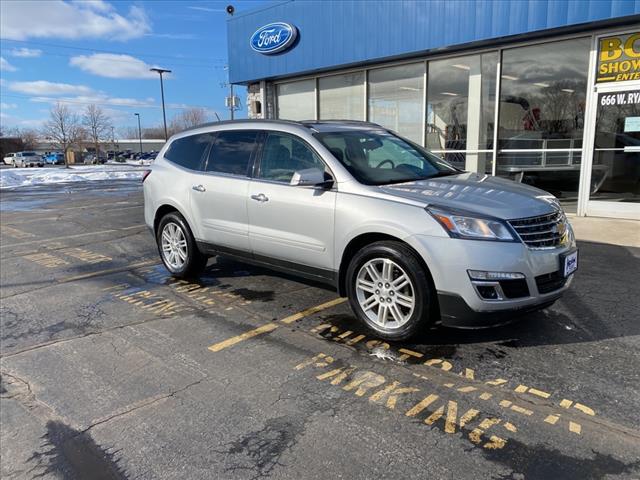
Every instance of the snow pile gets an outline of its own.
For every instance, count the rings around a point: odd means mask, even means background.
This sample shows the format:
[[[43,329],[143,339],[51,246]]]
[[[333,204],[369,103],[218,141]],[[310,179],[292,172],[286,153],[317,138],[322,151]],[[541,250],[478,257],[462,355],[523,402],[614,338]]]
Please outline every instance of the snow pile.
[[[124,166],[99,165],[101,166],[74,166],[68,169],[64,168],[29,168],[7,169],[0,170],[0,188],[12,188],[45,184],[100,180],[141,179],[145,169]]]

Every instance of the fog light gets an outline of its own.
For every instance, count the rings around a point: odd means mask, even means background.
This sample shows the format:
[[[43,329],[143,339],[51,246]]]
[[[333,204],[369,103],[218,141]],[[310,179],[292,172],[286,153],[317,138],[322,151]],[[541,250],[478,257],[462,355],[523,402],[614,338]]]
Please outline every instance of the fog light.
[[[500,297],[499,296],[496,290],[493,286],[479,285],[476,287],[478,292],[482,298],[492,300],[496,300]]]
[[[511,280],[518,279],[523,279],[526,277],[522,273],[510,272],[492,272],[488,271],[468,270],[468,275],[472,280],[487,281]]]

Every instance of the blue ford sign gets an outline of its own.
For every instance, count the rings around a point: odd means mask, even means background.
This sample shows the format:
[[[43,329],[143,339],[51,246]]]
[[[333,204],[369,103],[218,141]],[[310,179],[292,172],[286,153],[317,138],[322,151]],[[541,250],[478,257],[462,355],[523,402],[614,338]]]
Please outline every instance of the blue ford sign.
[[[287,23],[279,22],[274,22],[260,28],[251,36],[250,45],[254,51],[264,54],[273,54],[283,51],[291,46],[297,37],[297,31],[296,27]]]

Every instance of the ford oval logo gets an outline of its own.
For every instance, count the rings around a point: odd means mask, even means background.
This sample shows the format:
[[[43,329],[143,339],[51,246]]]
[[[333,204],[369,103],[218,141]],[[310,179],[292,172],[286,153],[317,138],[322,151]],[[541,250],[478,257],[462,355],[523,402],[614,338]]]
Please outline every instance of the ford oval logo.
[[[287,23],[279,22],[275,22],[264,26],[258,29],[252,36],[250,42],[250,46],[255,51],[264,54],[273,54],[283,51],[291,46],[297,37],[297,31],[296,27]]]

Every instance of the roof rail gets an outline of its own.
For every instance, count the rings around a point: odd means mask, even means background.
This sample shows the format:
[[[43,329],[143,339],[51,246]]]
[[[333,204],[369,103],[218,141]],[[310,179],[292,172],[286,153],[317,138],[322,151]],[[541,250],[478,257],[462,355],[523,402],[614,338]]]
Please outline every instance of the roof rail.
[[[347,124],[367,126],[383,129],[386,128],[376,123],[370,122],[344,119],[320,120],[307,120],[299,121],[275,119],[238,119],[236,120],[229,120],[209,122],[190,127],[179,132],[178,133],[186,132],[206,127],[223,125],[249,123],[273,123],[277,124],[303,126],[310,129],[313,125],[322,124]]]
[[[215,121],[204,123],[191,127],[184,129],[180,133],[197,129],[207,127],[221,125],[237,124],[248,123],[259,123],[263,122],[268,123],[275,123],[289,125],[302,125],[302,122],[294,121],[290,120],[270,119],[236,119],[232,120]]]
[[[348,124],[365,125],[378,127],[383,129],[384,127],[376,123],[364,121],[357,120],[343,119],[333,119],[329,120],[306,120],[298,122],[304,125],[313,124],[341,124],[339,123]]]

